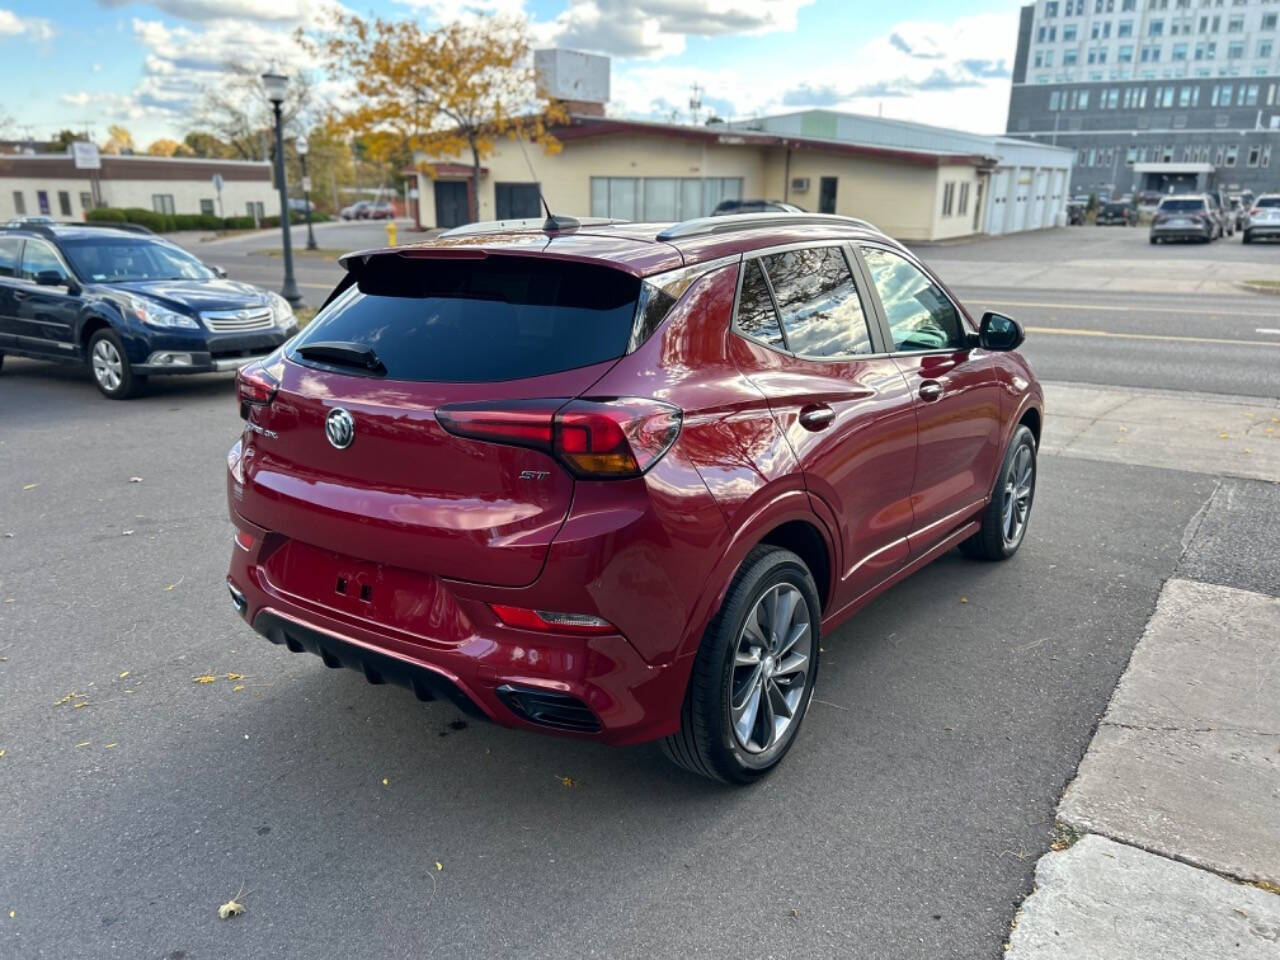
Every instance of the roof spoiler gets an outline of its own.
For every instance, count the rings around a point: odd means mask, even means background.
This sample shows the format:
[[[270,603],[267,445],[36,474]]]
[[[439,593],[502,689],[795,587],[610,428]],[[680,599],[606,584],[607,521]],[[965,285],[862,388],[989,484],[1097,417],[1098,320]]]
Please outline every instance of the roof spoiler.
[[[440,234],[438,239],[502,233],[541,232],[551,234],[571,232],[582,227],[608,225],[630,222],[625,220],[593,217],[576,218],[568,216],[559,215],[546,217],[483,221],[463,225],[449,229]]]

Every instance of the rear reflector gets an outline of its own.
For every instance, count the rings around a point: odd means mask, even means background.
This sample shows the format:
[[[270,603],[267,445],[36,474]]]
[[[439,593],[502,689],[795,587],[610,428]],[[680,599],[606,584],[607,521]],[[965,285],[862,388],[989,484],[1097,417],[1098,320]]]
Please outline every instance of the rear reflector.
[[[241,418],[247,419],[249,405],[266,405],[272,402],[276,394],[279,384],[259,363],[254,363],[240,369],[237,374],[237,393]]]
[[[236,546],[247,552],[252,550],[256,541],[254,536],[242,530],[236,532],[234,539]]]
[[[605,619],[591,615],[536,610],[505,605],[491,604],[491,608],[503,624],[510,626],[542,632],[564,633],[598,635],[617,633],[616,628]]]
[[[588,479],[614,479],[640,476],[667,452],[679,434],[682,414],[678,407],[655,400],[624,398],[599,401],[551,399],[512,401],[497,407],[491,404],[461,404],[438,408],[435,416],[445,430],[462,437],[540,449],[553,455],[576,476]]]

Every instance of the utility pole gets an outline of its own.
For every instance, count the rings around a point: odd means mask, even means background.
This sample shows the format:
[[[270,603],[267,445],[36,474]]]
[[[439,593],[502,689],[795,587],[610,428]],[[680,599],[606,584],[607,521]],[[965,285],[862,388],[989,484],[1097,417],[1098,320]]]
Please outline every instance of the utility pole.
[[[689,105],[692,123],[695,127],[698,124],[699,112],[702,106],[702,101],[701,96],[704,90],[696,81],[692,85],[692,94],[689,101]]]

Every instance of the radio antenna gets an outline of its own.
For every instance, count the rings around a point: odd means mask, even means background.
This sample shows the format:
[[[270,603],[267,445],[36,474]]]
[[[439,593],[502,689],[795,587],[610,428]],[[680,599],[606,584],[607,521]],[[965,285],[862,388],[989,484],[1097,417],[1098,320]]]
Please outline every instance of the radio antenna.
[[[567,229],[579,226],[579,222],[573,217],[558,217],[553,214],[542,191],[541,183],[527,151],[518,127],[513,130],[515,138],[533,180],[537,187],[541,204],[546,214],[546,219],[543,225],[543,231],[547,233],[557,233]]]

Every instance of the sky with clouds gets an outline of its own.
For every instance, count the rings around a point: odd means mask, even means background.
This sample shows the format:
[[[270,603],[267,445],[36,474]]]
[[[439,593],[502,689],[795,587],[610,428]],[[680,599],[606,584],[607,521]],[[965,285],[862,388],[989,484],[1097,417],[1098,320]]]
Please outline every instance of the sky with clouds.
[[[347,0],[347,8],[388,17],[416,17],[426,25],[457,17],[504,13],[526,17],[537,46],[563,46],[612,56],[612,115],[687,121],[691,85],[701,86],[704,108],[731,119],[819,106],[988,132],[1003,131],[1016,37],[1019,0],[905,0],[892,4],[847,0],[362,0]],[[100,142],[109,124],[125,124],[141,144],[162,136],[178,138],[189,130],[192,107],[229,62],[257,71],[273,64],[287,72],[311,67],[291,37],[297,28],[317,24],[339,0],[0,0],[0,120],[10,119],[8,135],[47,137],[63,127],[89,128]]]

